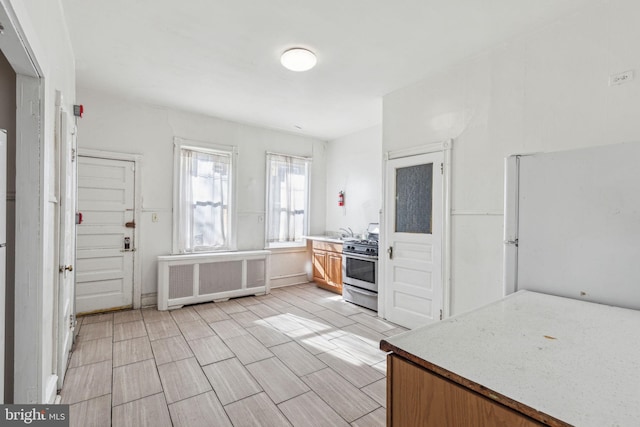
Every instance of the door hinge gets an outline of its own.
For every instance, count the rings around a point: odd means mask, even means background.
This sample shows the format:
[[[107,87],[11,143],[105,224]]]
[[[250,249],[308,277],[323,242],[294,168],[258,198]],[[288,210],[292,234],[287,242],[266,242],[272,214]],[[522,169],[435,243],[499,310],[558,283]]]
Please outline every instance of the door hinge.
[[[441,320],[443,320],[443,311],[441,308],[439,318]]]
[[[440,164],[441,175],[443,175],[443,163]]]
[[[76,158],[76,150],[77,149],[73,148],[71,150],[71,162],[75,162]]]
[[[76,321],[75,316],[74,314],[70,314],[70,329],[74,329],[76,325]]]

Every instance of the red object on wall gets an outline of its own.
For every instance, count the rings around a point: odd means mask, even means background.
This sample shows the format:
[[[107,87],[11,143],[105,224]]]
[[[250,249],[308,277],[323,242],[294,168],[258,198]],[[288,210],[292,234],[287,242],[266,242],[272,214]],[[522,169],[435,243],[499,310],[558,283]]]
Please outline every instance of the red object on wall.
[[[338,202],[338,206],[344,206],[344,202],[345,196],[344,198],[345,194],[344,191],[340,191],[339,194]]]

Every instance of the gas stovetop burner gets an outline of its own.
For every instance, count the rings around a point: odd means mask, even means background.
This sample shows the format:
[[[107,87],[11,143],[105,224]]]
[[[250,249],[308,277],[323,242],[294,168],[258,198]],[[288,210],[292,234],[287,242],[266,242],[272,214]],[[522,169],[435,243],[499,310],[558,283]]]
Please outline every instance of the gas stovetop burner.
[[[378,246],[379,224],[375,223],[370,223],[365,234],[366,239],[361,239],[353,238],[344,240],[343,249],[343,253],[348,254],[355,254],[364,255],[372,257],[378,257]]]
[[[344,242],[346,244],[353,244],[365,246],[373,246],[377,247],[378,245],[378,241],[373,239],[357,239],[353,238],[355,239],[345,239]]]
[[[350,254],[359,254],[377,257],[378,253],[378,240],[350,240],[344,242],[343,249],[343,253]]]

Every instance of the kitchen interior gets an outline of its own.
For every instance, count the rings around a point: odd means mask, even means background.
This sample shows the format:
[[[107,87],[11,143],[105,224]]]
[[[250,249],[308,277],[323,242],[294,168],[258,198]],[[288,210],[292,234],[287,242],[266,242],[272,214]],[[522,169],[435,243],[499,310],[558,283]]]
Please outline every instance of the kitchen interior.
[[[26,30],[53,86],[62,92],[70,117],[75,104],[85,109],[68,122],[77,133],[78,175],[78,207],[86,223],[77,225],[76,295],[80,304],[92,273],[84,254],[91,250],[92,219],[86,182],[105,170],[95,159],[127,162],[133,195],[114,250],[130,264],[131,289],[125,302],[111,304],[112,311],[88,305],[76,311],[75,342],[57,401],[70,405],[72,425],[85,425],[90,418],[106,425],[271,425],[419,426],[472,425],[627,426],[640,420],[637,355],[640,327],[636,236],[640,232],[637,167],[640,133],[634,116],[640,105],[638,39],[639,6],[630,0],[499,3],[494,9],[465,2],[386,5],[365,13],[371,5],[330,3],[314,8],[286,3],[290,13],[272,11],[273,6],[240,4],[220,12],[198,5],[107,5],[61,0],[42,9],[3,0],[17,16],[28,19]],[[178,142],[233,147],[235,182],[233,250],[218,254],[186,254],[175,251],[175,148]],[[272,152],[310,160],[307,225],[292,246],[268,245],[265,156]],[[0,128],[8,128],[8,225],[16,219],[16,163],[15,98],[0,109]],[[279,61],[291,42],[317,52],[317,66],[307,72],[284,72]],[[198,284],[206,270],[215,278],[235,277],[238,287],[199,295]],[[21,271],[13,271],[15,236],[7,229],[7,298],[11,302]],[[3,47],[1,87],[14,89],[17,72],[9,51]],[[289,25],[295,15],[309,20],[307,39],[297,41],[304,29]],[[363,51],[352,57],[337,51],[345,39]],[[214,270],[217,262],[240,263],[242,270]],[[13,396],[13,375],[5,376],[5,401]],[[7,337],[14,337],[12,307],[7,306]],[[50,98],[45,117],[61,116]],[[251,60],[231,52],[231,46],[245,49]],[[8,353],[6,372],[13,371],[14,358]],[[116,33],[110,25],[116,19],[122,24]],[[51,134],[59,127],[44,120]],[[42,178],[53,189],[55,178]]]
[[[355,304],[376,312],[378,311],[378,251],[380,228],[378,223],[369,223],[365,232],[358,236],[349,228],[342,228],[335,235],[313,236],[307,236],[311,247],[313,271],[313,278],[319,287],[341,294],[344,301]],[[344,206],[345,195],[342,190],[338,196],[338,205]]]

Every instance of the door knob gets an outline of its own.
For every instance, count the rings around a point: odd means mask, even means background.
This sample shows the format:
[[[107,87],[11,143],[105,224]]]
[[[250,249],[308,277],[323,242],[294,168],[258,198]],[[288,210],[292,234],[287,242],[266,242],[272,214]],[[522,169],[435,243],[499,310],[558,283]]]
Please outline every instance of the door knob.
[[[70,271],[69,272],[73,271],[73,266],[71,265],[67,265],[69,266],[60,266],[59,268],[59,272],[62,273],[66,271]]]
[[[393,260],[393,246],[390,246],[387,251],[388,251],[389,255],[389,259]]]

